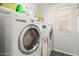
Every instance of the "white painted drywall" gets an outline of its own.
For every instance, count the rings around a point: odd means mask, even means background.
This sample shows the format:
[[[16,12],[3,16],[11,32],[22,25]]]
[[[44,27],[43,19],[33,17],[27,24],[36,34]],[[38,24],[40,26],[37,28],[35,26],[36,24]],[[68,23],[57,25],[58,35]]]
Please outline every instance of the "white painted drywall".
[[[39,7],[39,9],[42,15],[48,23],[49,22],[50,22],[54,25],[52,26],[54,30],[54,38],[53,43],[54,41],[53,46],[53,48],[56,50],[68,53],[75,55],[79,55],[79,45],[78,47],[79,43],[79,35],[78,37],[79,34],[79,33],[78,33],[76,28],[77,28],[76,22],[76,18],[75,13],[76,6],[75,5],[77,4],[70,4],[71,6],[71,13],[70,11],[71,15],[70,13],[71,27],[71,32],[56,32],[55,29],[55,17],[56,7],[58,6],[67,5],[65,4],[40,4]]]

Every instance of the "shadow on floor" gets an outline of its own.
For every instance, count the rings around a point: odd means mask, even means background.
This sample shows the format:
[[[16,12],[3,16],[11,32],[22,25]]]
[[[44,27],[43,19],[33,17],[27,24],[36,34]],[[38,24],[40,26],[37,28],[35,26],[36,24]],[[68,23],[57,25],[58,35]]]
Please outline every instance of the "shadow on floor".
[[[67,54],[56,51],[52,50],[54,51],[52,51],[50,56],[73,56],[68,54]]]

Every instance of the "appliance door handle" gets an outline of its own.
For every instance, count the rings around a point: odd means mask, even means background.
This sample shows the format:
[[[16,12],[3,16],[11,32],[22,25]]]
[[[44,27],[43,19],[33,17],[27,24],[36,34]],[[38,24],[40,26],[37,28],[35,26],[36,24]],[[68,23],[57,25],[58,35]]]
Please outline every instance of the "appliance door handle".
[[[26,20],[18,19],[15,20],[21,22],[26,22]]]

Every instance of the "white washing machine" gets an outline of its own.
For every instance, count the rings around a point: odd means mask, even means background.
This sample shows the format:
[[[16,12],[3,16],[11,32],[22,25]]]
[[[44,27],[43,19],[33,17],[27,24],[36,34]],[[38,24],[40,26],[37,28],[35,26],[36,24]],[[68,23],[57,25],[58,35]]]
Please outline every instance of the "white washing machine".
[[[17,55],[27,56],[31,56],[29,55],[34,56],[40,56],[41,54],[41,43],[42,39],[41,34],[41,28],[40,23],[35,21],[31,20],[31,18],[26,18],[26,17],[15,12],[10,11],[5,8],[0,8],[0,13],[4,14],[2,16],[2,18],[0,15],[0,41],[1,43],[2,41],[2,45],[0,42],[0,49],[1,49],[0,54],[2,54],[2,53],[6,55],[14,55],[19,56]]]
[[[47,39],[43,39],[44,40],[48,39],[47,40],[47,53],[48,57],[51,53],[53,48],[53,40],[54,38],[52,25],[45,22],[43,22],[42,27],[42,37]]]

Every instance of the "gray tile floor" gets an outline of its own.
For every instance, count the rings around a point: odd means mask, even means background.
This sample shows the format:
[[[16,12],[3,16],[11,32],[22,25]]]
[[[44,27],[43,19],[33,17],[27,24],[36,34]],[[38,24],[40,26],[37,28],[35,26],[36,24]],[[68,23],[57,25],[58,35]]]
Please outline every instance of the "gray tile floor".
[[[54,51],[52,51],[51,54],[51,56],[71,56],[73,55],[65,54],[60,52]]]

